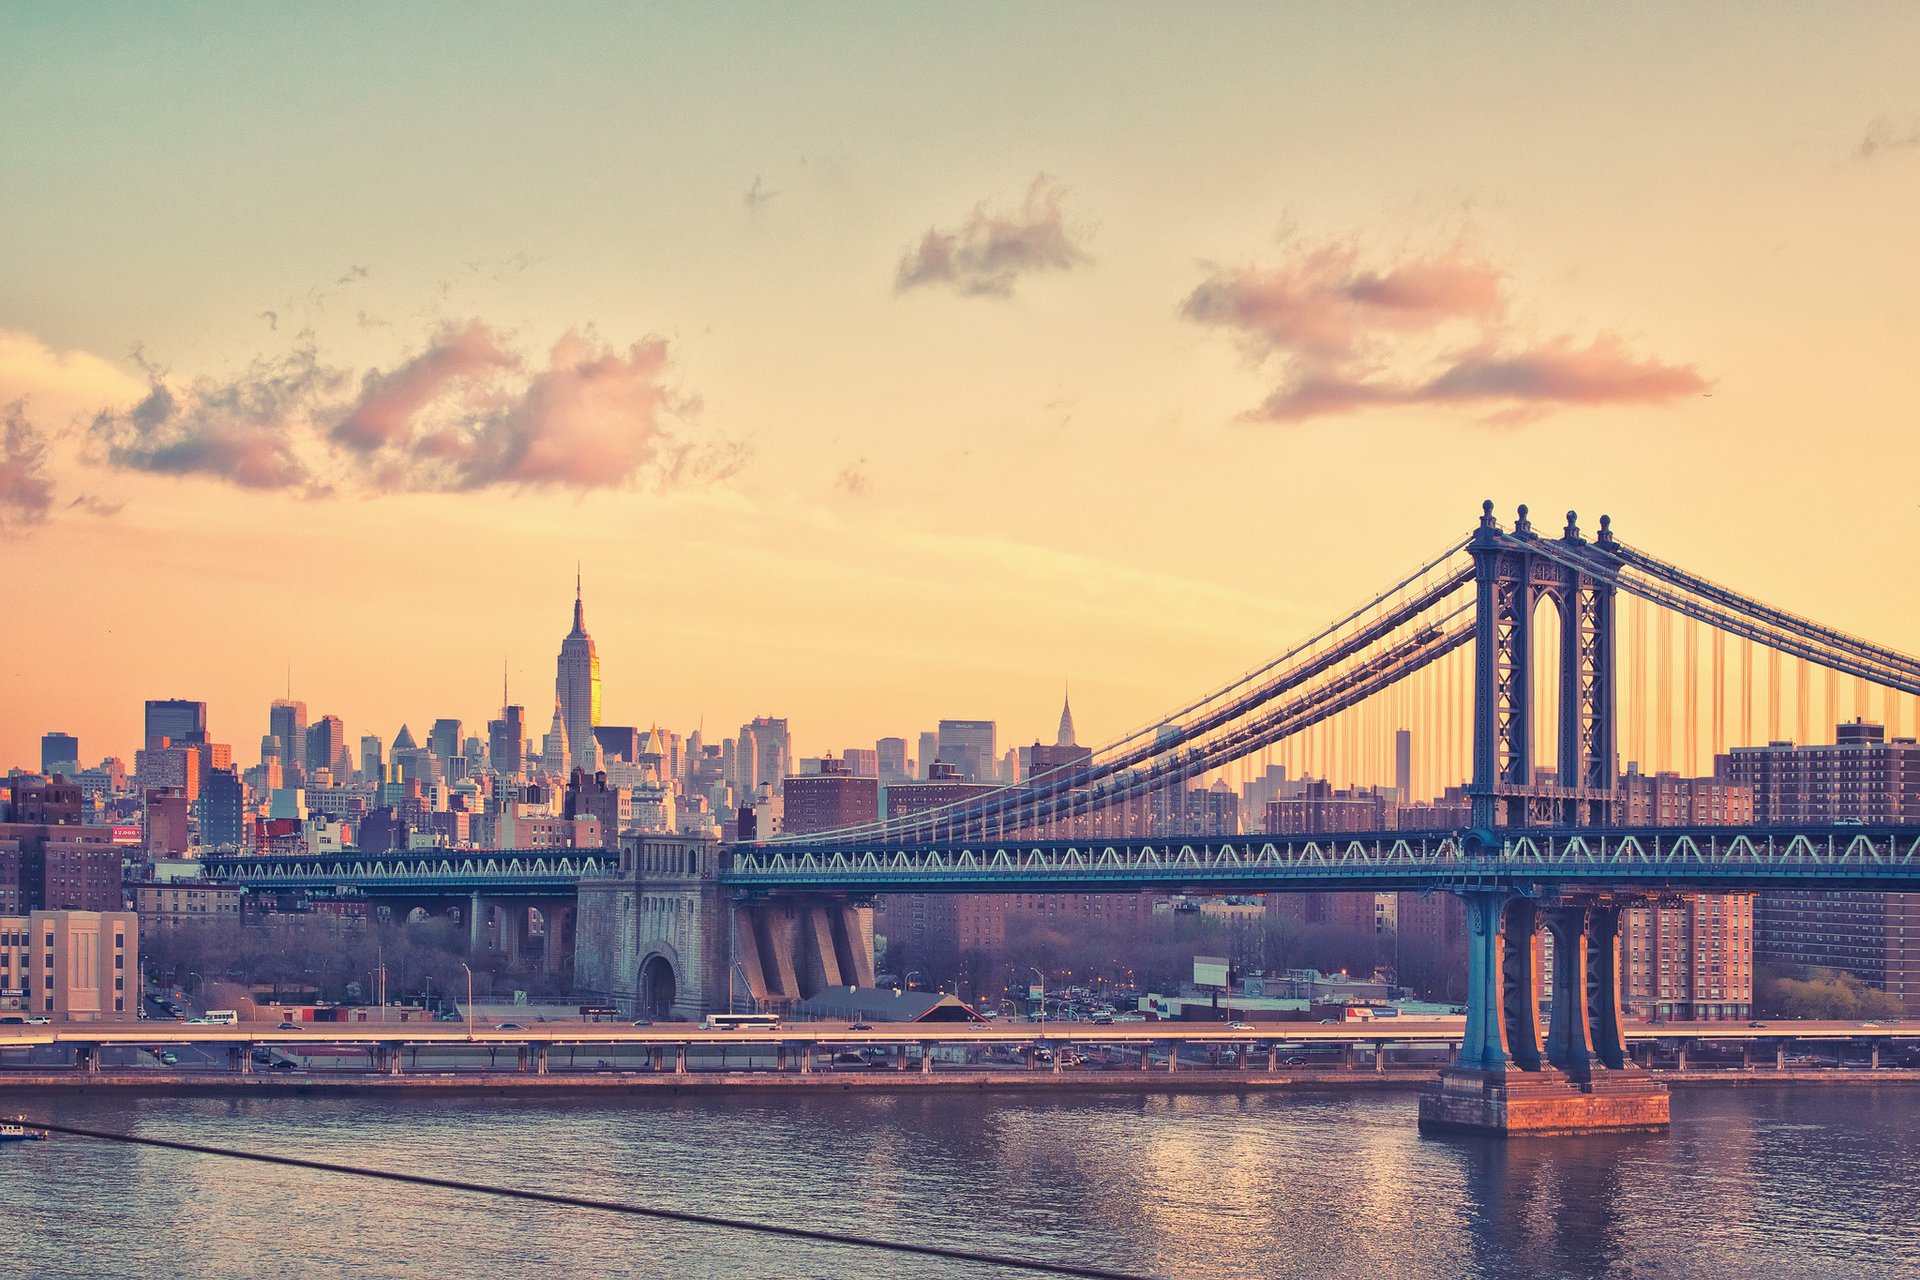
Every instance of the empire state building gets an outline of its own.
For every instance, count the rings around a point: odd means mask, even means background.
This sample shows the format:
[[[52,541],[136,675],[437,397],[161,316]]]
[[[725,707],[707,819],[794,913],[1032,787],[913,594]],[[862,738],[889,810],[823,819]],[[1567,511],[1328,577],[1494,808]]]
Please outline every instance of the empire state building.
[[[564,725],[569,764],[591,774],[598,769],[598,747],[593,728],[601,723],[601,683],[599,659],[592,639],[585,629],[580,581],[577,575],[572,629],[562,642],[557,663],[556,695]]]

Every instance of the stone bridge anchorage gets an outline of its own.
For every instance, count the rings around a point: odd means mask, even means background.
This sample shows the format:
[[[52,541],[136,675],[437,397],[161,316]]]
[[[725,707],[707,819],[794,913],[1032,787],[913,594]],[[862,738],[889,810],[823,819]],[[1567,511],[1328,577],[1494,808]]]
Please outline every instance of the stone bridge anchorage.
[[[742,1008],[784,1013],[827,986],[875,984],[872,897],[821,891],[780,897],[742,895],[725,884],[727,854],[713,838],[659,835],[625,839],[617,864],[579,881],[574,947],[575,988],[646,1017],[696,1019],[709,1012]]]

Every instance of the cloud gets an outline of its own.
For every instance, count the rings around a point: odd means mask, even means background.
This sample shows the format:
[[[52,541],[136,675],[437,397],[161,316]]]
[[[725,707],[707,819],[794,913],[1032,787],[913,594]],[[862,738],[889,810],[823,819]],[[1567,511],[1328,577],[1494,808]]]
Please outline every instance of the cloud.
[[[27,419],[24,400],[0,407],[0,537],[19,536],[27,527],[44,523],[54,502],[55,485],[47,471],[48,445],[44,435]]]
[[[1920,148],[1920,124],[1913,124],[1902,129],[1883,116],[1871,122],[1861,140],[1853,150],[1854,158],[1868,162],[1883,152]]]
[[[904,254],[896,273],[896,293],[928,285],[946,285],[965,295],[1009,297],[1021,276],[1050,271],[1068,271],[1093,261],[1079,242],[1083,237],[1065,223],[1060,204],[1064,188],[1045,173],[1035,178],[1018,210],[989,213],[984,203],[977,205],[955,231],[932,228]]]
[[[777,190],[764,188],[761,177],[756,175],[750,187],[744,194],[743,201],[750,212],[758,212],[781,193]]]
[[[456,329],[443,329],[424,352],[386,373],[370,370],[363,378],[361,396],[330,432],[334,442],[363,454],[400,441],[409,433],[414,417],[458,382],[482,380],[499,370],[517,367],[518,358],[502,350],[490,329],[476,320]]]
[[[24,332],[0,330],[0,405],[24,399],[42,422],[65,423],[76,417],[90,417],[103,406],[130,406],[147,392],[146,383],[96,355],[83,351],[56,351],[34,336]]]
[[[870,490],[870,481],[863,469],[866,460],[862,458],[842,469],[835,481],[835,489],[856,498],[866,497]]]
[[[178,390],[167,382],[163,370],[149,368],[149,394],[126,412],[102,411],[90,429],[109,466],[173,476],[201,475],[225,480],[244,488],[274,490],[311,486],[319,481],[301,450],[303,427],[347,381],[345,372],[322,365],[310,337],[303,334],[293,349],[282,355],[255,358],[240,376],[224,380],[204,377]]]
[[[0,407],[0,538],[21,536],[34,526],[45,524],[56,503],[57,485],[52,475],[53,441],[29,419],[26,400],[16,400]],[[99,516],[110,516],[120,511],[120,504],[85,493],[66,502],[65,508]]]
[[[107,465],[161,474],[209,477],[245,488],[303,491],[314,498],[345,492],[462,492],[498,488],[596,489],[650,482],[666,485],[713,483],[738,473],[751,454],[744,442],[695,438],[684,426],[699,402],[676,396],[667,385],[667,345],[654,338],[619,349],[581,331],[568,331],[537,361],[524,357],[505,334],[476,319],[440,327],[417,354],[356,376],[323,363],[309,337],[285,354],[256,358],[239,377],[176,386],[161,370],[151,370],[148,393],[128,410],[100,412],[90,432]]]
[[[1490,424],[1513,425],[1571,406],[1627,403],[1656,404],[1699,393],[1709,385],[1695,367],[1633,354],[1619,335],[1605,332],[1583,345],[1567,334],[1530,342],[1518,332],[1504,288],[1505,272],[1461,246],[1404,254],[1383,263],[1351,240],[1299,245],[1280,262],[1216,269],[1181,304],[1186,319],[1232,332],[1258,364],[1277,370],[1277,386],[1248,418],[1290,423],[1396,405],[1474,409]]]

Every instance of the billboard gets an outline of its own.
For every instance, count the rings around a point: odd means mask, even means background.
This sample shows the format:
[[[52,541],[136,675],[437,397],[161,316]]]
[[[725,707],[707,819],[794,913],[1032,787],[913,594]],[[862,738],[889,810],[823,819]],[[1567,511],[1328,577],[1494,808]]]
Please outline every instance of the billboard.
[[[112,829],[112,843],[116,845],[137,845],[142,843],[142,831],[139,825],[115,825]]]
[[[1038,1001],[1044,997],[1044,987],[1030,984],[1028,988],[1028,999]]]
[[[1226,988],[1229,984],[1229,959],[1220,957],[1194,956],[1194,982],[1197,986]]]

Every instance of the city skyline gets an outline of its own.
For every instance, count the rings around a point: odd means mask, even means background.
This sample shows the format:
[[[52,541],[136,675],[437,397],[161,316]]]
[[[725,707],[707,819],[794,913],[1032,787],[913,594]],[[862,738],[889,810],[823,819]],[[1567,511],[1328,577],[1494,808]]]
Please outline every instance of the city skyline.
[[[542,685],[551,615],[528,591],[585,560],[603,650],[656,658],[606,675],[605,700],[667,723],[736,722],[775,706],[830,742],[949,715],[1045,708],[1063,674],[1084,694],[1089,741],[1145,721],[1202,681],[1247,668],[1351,605],[1341,584],[1395,572],[1409,536],[1452,537],[1480,497],[1564,503],[1795,609],[1866,635],[1913,635],[1915,612],[1865,558],[1804,552],[1855,538],[1910,546],[1920,515],[1903,491],[1912,248],[1904,214],[1920,193],[1919,111],[1903,56],[1920,16],[1868,6],[1837,19],[1780,6],[1539,23],[1402,11],[1365,17],[1235,10],[1231,24],[1146,13],[1093,23],[1089,11],[761,15],[751,40],[725,15],[447,22],[448,10],[318,12],[204,38],[216,16],[108,7],[0,18],[16,190],[1,258],[0,405],[9,406],[4,528],[17,591],[52,600],[83,574],[91,625],[18,634],[0,678],[0,760],[31,761],[44,728],[127,743],[143,698],[173,688],[228,708],[262,704],[292,668],[308,702],[389,734],[409,708],[479,721],[503,651],[518,689]],[[539,93],[526,49],[557,51],[602,100]],[[121,81],[151,90],[152,110],[130,121],[92,87]],[[500,91],[447,119],[466,74],[489,74]],[[455,423],[465,444],[437,461],[425,454],[430,425]],[[351,62],[356,108],[338,111],[330,90]],[[122,181],[140,183],[147,217],[123,218]],[[700,88],[714,76],[744,87],[722,107]],[[347,199],[334,170],[394,199]],[[835,92],[783,92],[824,66]],[[459,125],[458,156],[417,145]],[[1635,68],[1634,99],[1617,95],[1616,67]],[[1412,120],[1470,123],[1429,137]]]

